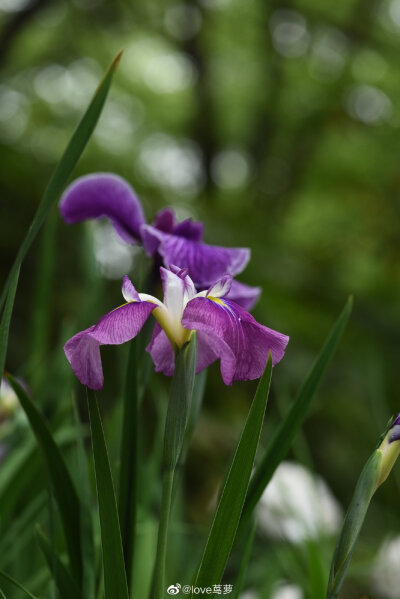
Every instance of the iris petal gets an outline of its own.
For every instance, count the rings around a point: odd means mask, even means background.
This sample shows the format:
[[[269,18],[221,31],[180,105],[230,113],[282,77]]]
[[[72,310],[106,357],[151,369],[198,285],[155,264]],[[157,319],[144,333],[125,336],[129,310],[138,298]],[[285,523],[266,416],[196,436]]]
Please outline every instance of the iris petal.
[[[59,207],[63,219],[69,224],[75,223],[88,219],[94,219],[102,217],[106,217],[110,219],[121,238],[128,243],[136,243],[140,238],[140,227],[145,221],[141,205],[132,188],[123,178],[111,173],[95,173],[77,179],[68,187],[61,199]]]
[[[151,256],[158,251],[167,269],[172,264],[182,268],[188,268],[191,279],[197,287],[206,287],[212,284],[227,274],[234,275],[242,271],[248,263],[250,256],[250,250],[246,248],[227,248],[216,246],[212,246],[172,234],[165,233],[149,225],[143,225],[141,229],[142,239],[146,252]]]
[[[243,308],[247,310],[251,310],[258,301],[261,294],[261,287],[256,287],[247,285],[236,280],[232,280],[232,284],[230,289],[228,293],[226,294],[226,298],[231,300]]]
[[[274,365],[282,359],[289,338],[285,335],[261,325],[247,312],[242,308],[229,300],[213,300],[208,298],[198,297],[189,302],[186,306],[182,320],[182,324],[185,328],[196,330],[201,335],[202,343],[210,348],[221,361],[221,374],[225,384],[229,385],[236,380],[252,380],[260,377],[264,371],[269,351],[271,351],[272,359]],[[202,350],[199,345],[199,356]],[[200,355],[199,360],[203,359]]]
[[[156,304],[146,301],[128,303],[104,315],[97,324],[79,333],[73,337],[65,344],[64,349],[67,358],[75,374],[81,383],[95,390],[101,389],[103,385],[103,373],[99,347],[103,345],[117,345],[127,342],[137,335],[156,306]]]

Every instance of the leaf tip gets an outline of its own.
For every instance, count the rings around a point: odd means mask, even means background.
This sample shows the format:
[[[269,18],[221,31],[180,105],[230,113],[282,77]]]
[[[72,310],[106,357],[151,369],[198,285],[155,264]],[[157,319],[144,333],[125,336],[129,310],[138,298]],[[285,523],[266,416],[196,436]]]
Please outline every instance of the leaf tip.
[[[124,51],[124,49],[121,49],[117,54],[112,63],[112,67],[115,69],[117,69],[118,66],[121,59],[122,55]]]

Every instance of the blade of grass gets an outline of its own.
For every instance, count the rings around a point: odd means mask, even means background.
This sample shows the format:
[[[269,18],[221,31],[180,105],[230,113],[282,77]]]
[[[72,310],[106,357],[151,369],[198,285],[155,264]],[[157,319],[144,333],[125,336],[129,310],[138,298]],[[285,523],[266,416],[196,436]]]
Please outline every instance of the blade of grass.
[[[28,231],[20,247],[0,299],[0,311],[3,306],[10,286],[31,245],[38,233],[51,206],[58,198],[67,182],[95,127],[100,115],[109,91],[113,75],[118,65],[121,55],[121,51],[113,61],[101,81],[84,115],[74,133],[48,184]]]
[[[12,386],[29,421],[31,428],[42,451],[43,456],[47,465],[55,496],[59,509],[65,535],[72,573],[80,586],[82,575],[81,530],[79,499],[70,475],[58,446],[40,412],[24,390],[11,375],[7,373],[7,378]]]
[[[10,283],[7,295],[7,299],[0,325],[0,377],[2,377],[4,371],[6,355],[8,344],[9,329],[14,302],[19,276],[20,268],[17,267],[10,278]]]
[[[36,599],[38,598],[31,593],[17,581],[13,578],[4,572],[0,570],[0,580],[2,580],[6,582],[11,584],[20,590],[27,596],[31,599]]]
[[[221,580],[232,548],[244,503],[248,487],[255,456],[260,436],[266,408],[272,373],[272,359],[270,354],[265,370],[260,380],[224,486],[196,578],[194,586],[200,587],[218,585]]]
[[[74,418],[76,433],[76,459],[78,478],[80,483],[81,513],[81,526],[83,574],[82,589],[82,594],[85,599],[94,599],[95,595],[95,557],[94,538],[93,523],[91,505],[91,495],[89,471],[87,456],[84,445],[85,441],[85,434],[76,403],[72,399],[72,410]]]
[[[281,422],[270,442],[251,480],[240,523],[240,533],[249,520],[254,509],[264,490],[270,481],[276,469],[289,450],[296,434],[300,428],[320,382],[333,356],[348,321],[352,308],[352,298],[350,297],[338,319],[331,330],[309,374],[286,416]]]
[[[197,359],[197,340],[195,334],[189,342],[177,351],[175,358],[175,366],[174,375],[172,380],[165,425],[162,467],[162,493],[156,556],[153,573],[152,588],[151,595],[152,599],[161,599],[165,594],[165,581],[168,541],[168,535],[173,495],[175,471],[180,458],[183,447],[187,423],[191,405]]]
[[[245,541],[245,545],[242,558],[240,564],[239,571],[233,590],[233,594],[232,599],[238,599],[241,594],[243,587],[246,572],[250,559],[253,547],[256,525],[255,519],[250,525],[247,534],[247,540]]]
[[[35,269],[35,285],[33,294],[32,311],[31,336],[29,358],[29,377],[30,385],[34,392],[40,389],[45,375],[45,370],[39,366],[44,363],[48,347],[50,319],[51,319],[51,309],[50,305],[52,286],[52,281],[56,251],[56,236],[58,220],[58,216],[54,206],[50,211],[42,232],[38,257]]]
[[[129,599],[121,535],[115,494],[108,455],[96,395],[92,390],[87,389],[87,396],[91,430],[97,491],[98,496],[103,563],[105,599]]]
[[[120,454],[120,465],[118,497],[118,508],[128,586],[130,588],[132,576],[134,541],[136,528],[137,506],[138,480],[138,393],[137,364],[139,357],[137,349],[137,343],[131,342],[130,346],[123,400],[123,411],[122,434]]]
[[[49,540],[39,525],[37,525],[36,530],[37,539],[51,573],[59,591],[61,599],[81,599],[81,594],[78,587],[60,558],[54,550]]]

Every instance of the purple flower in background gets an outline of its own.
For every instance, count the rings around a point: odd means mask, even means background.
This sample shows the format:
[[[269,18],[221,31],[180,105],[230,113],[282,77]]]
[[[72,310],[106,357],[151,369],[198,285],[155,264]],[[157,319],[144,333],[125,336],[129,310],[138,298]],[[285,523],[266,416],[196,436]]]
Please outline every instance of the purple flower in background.
[[[131,244],[142,243],[148,255],[158,255],[167,269],[172,265],[188,269],[189,274],[197,288],[206,289],[227,274],[234,276],[243,271],[250,259],[250,250],[246,248],[227,248],[208,245],[202,242],[203,232],[203,224],[189,219],[176,224],[174,212],[170,209],[164,209],[158,213],[153,225],[147,225],[141,205],[131,186],[119,176],[109,173],[97,173],[79,178],[68,187],[60,200],[60,211],[63,218],[68,224],[103,217],[110,219],[120,237],[126,242]],[[261,288],[248,286],[233,280],[228,297],[249,310],[259,298]]]
[[[96,391],[103,386],[103,374],[100,353],[100,345],[117,345],[127,342],[136,336],[152,312],[157,321],[151,341],[147,348],[158,372],[171,376],[174,370],[174,350],[188,341],[193,331],[197,332],[198,351],[197,372],[201,371],[220,358],[221,377],[227,386],[236,380],[252,380],[260,377],[265,367],[269,351],[274,365],[282,359],[289,337],[260,324],[242,307],[227,298],[232,282],[231,274],[226,275],[206,290],[197,293],[192,280],[188,274],[188,270],[171,265],[171,269],[160,268],[164,297],[163,302],[150,295],[138,293],[127,276],[123,278],[122,292],[126,303],[103,316],[96,324],[77,334],[66,343],[64,350],[74,372],[81,382]]]

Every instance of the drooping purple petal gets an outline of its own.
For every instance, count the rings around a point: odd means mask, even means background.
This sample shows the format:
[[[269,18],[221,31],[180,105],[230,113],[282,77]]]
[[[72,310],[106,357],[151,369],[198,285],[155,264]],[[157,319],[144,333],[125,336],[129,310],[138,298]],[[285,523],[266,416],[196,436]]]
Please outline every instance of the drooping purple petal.
[[[161,372],[167,376],[172,376],[174,372],[175,357],[173,348],[166,334],[159,324],[156,323],[151,340],[146,349],[150,354],[154,363],[156,372]]]
[[[72,183],[63,194],[59,206],[62,217],[67,223],[71,224],[85,220],[106,217],[110,219],[121,238],[128,243],[136,243],[140,238],[140,226],[146,222],[143,213],[141,205],[131,186],[123,178],[111,173],[96,173],[79,178]]]
[[[100,345],[117,345],[127,342],[138,334],[150,314],[157,305],[147,301],[128,303],[108,313],[99,320],[97,324],[75,335],[65,344],[64,349],[67,358],[75,374],[81,383],[95,390],[101,389],[104,381],[100,353]]]
[[[236,303],[242,307],[246,310],[251,310],[255,305],[258,301],[262,291],[261,287],[257,287],[249,286],[245,284],[233,279],[231,287],[229,291],[225,297]]]
[[[225,384],[230,385],[235,380],[252,380],[260,377],[264,371],[269,351],[271,351],[273,366],[282,359],[289,337],[261,325],[247,312],[242,308],[229,300],[212,300],[208,298],[198,297],[187,303],[182,320],[182,324],[185,328],[197,330],[203,342],[221,359],[221,374]],[[203,359],[200,355],[201,348],[199,344],[199,361]]]
[[[227,248],[216,246],[212,246],[163,232],[149,225],[143,225],[141,229],[142,241],[146,251],[150,256],[157,252],[161,257],[167,269],[171,264],[184,268],[188,268],[190,276],[197,287],[207,287],[227,274],[235,275],[242,271],[247,264],[250,256],[250,251],[245,248]]]
[[[226,374],[228,376],[235,363],[235,357],[230,349],[221,338],[215,335],[210,343],[210,337],[199,331],[197,334],[198,353],[196,369],[197,374],[206,368],[212,363],[224,355],[224,359],[223,368],[227,371]],[[150,354],[154,363],[156,372],[161,372],[166,376],[172,376],[174,372],[174,366],[175,358],[173,348],[164,331],[157,322],[155,326],[151,340],[146,349]]]

